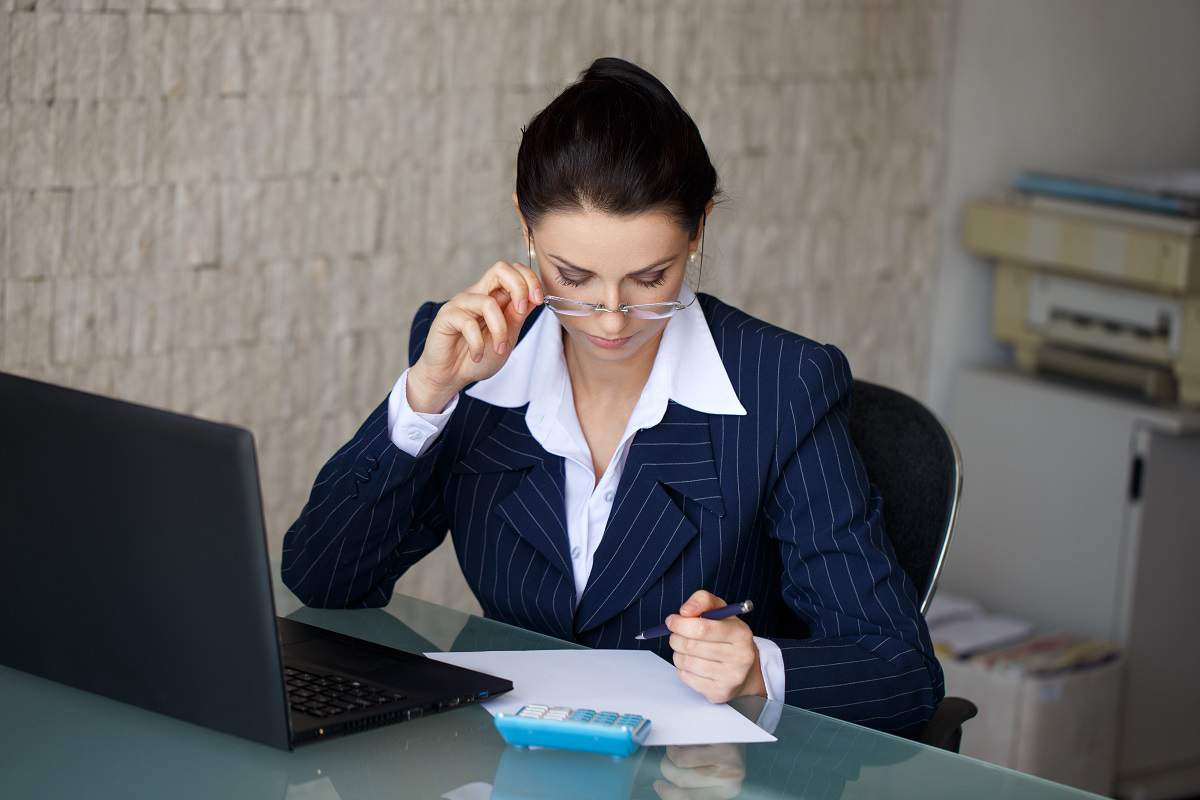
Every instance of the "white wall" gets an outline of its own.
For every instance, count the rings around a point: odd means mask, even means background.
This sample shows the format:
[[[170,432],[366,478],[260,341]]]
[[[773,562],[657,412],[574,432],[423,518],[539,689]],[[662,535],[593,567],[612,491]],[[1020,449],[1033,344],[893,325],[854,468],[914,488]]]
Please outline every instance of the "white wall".
[[[946,414],[954,373],[965,364],[996,361],[1007,357],[990,335],[991,272],[984,260],[968,255],[961,246],[959,230],[963,203],[972,197],[1004,188],[1019,169],[1034,167],[1070,171],[1200,165],[1200,2],[1181,0],[1138,2],[1119,0],[961,0],[953,26],[939,273],[936,284],[927,399],[939,413]]]

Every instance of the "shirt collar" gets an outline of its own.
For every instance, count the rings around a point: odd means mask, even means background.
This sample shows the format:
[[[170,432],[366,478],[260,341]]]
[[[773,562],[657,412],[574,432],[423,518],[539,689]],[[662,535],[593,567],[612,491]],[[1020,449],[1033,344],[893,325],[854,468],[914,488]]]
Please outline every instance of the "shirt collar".
[[[743,415],[747,414],[732,386],[699,302],[691,302],[695,295],[685,283],[680,292],[679,301],[690,305],[670,318],[665,326],[652,369],[643,394],[658,395],[664,411],[667,399],[701,412],[710,414]],[[514,348],[509,358],[497,373],[466,390],[467,395],[494,405],[513,408],[535,403],[542,398],[558,403],[568,377],[562,345],[562,329],[556,314],[544,308],[527,333]]]

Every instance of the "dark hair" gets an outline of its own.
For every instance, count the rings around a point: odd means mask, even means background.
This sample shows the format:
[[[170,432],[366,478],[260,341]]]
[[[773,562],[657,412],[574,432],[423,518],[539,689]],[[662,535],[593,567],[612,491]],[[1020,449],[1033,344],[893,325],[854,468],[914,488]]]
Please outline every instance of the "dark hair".
[[[620,58],[599,58],[524,127],[517,160],[516,192],[521,212],[531,229],[550,211],[592,209],[623,216],[661,208],[694,238],[709,201],[720,194],[717,175],[696,125],[663,83],[641,67]]]

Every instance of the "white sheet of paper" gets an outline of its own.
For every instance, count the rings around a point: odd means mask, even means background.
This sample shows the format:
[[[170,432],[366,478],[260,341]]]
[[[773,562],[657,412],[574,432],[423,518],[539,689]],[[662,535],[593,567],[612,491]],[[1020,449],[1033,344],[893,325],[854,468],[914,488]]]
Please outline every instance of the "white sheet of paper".
[[[544,704],[641,714],[651,720],[648,746],[767,742],[776,738],[726,704],[713,704],[679,680],[673,667],[654,653],[642,650],[549,650],[425,653],[433,659],[505,678],[513,682],[514,690],[482,703],[491,714],[514,713],[525,704]]]

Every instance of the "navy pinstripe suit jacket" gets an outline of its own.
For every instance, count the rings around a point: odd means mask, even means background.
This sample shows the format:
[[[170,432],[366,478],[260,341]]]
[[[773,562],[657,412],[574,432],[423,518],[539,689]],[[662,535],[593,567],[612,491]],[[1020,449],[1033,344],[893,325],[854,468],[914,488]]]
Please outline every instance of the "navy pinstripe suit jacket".
[[[899,566],[882,526],[881,503],[848,436],[847,419],[851,374],[842,352],[764,322],[703,293],[698,298],[746,416],[708,415],[670,401],[661,424],[635,434],[586,588],[577,604],[564,513],[564,460],[545,451],[529,433],[522,408],[501,408],[463,394],[447,426],[424,454],[412,458],[389,441],[386,398],[319,472],[307,504],[284,538],[282,579],[307,606],[366,607],[387,604],[397,577],[441,543],[450,529],[463,574],[488,617],[595,647],[647,648],[671,659],[667,638],[638,642],[633,635],[660,622],[700,587],[732,602],[750,598],[756,609],[744,618],[756,635],[772,637],[782,649],[786,671],[785,702],[885,730],[912,732],[926,721],[943,695],[942,678],[911,582]],[[417,311],[409,342],[410,363],[416,363],[439,305],[428,301]],[[522,338],[542,309],[538,308],[523,324]]]

